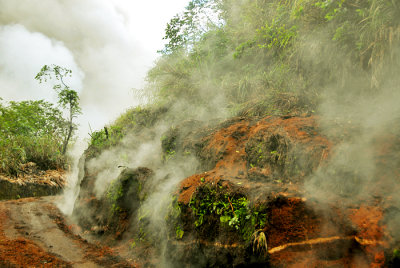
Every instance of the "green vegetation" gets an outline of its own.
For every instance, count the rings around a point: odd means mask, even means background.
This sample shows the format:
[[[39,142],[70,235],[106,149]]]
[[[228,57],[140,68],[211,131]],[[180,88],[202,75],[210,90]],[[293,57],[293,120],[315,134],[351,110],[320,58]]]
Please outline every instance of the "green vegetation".
[[[220,97],[226,100],[221,108],[230,110],[233,114],[252,115],[302,113],[314,113],[325,89],[334,84],[336,88],[329,94],[349,94],[354,91],[377,92],[388,74],[395,69],[389,67],[399,63],[398,56],[393,49],[400,41],[400,6],[396,1],[374,0],[363,1],[359,0],[303,0],[299,1],[263,0],[192,0],[184,11],[173,18],[167,26],[165,39],[169,41],[162,52],[162,56],[148,75],[150,93],[158,103],[170,103],[182,98],[189,106],[194,105],[206,107],[217,104],[209,101]],[[354,88],[355,76],[360,86]]]
[[[67,134],[64,139],[63,143],[62,152],[65,155],[69,142],[73,135],[73,133],[76,128],[76,126],[73,121],[75,117],[81,114],[81,109],[79,105],[79,97],[77,92],[64,83],[64,79],[67,77],[72,75],[72,71],[68,69],[55,65],[47,66],[49,65],[44,65],[40,71],[36,76],[35,79],[42,83],[43,81],[47,82],[48,79],[55,79],[61,83],[53,85],[53,88],[58,94],[58,103],[63,109],[67,109],[68,113],[67,130]]]
[[[252,236],[257,228],[261,228],[265,226],[266,222],[266,214],[263,208],[261,207],[251,209],[248,200],[245,196],[234,194],[221,186],[215,187],[209,184],[204,184],[198,188],[196,193],[189,204],[195,218],[194,226],[201,227],[204,223],[212,221],[217,218],[221,228],[227,228],[239,232],[245,241],[250,241]]]
[[[129,133],[135,133],[137,134],[145,128],[152,126],[159,120],[160,116],[166,113],[168,109],[162,106],[149,106],[145,108],[138,106],[139,107],[132,108],[127,111],[114,121],[111,125],[100,130],[89,133],[91,138],[89,143],[90,149],[88,154],[92,156],[103,150],[119,144],[122,139]]]
[[[176,239],[182,239],[182,238],[184,234],[184,232],[179,225],[178,227],[177,225],[176,230]]]
[[[392,252],[388,251],[390,252],[387,253],[385,266],[390,267],[398,267],[400,263],[400,250],[398,248],[394,248]]]
[[[186,119],[197,118],[201,112],[208,118],[212,116],[219,117],[227,115],[256,116],[292,114],[303,115],[318,113],[318,105],[327,93],[332,100],[345,98],[346,94],[378,94],[380,86],[387,76],[393,74],[394,67],[399,61],[394,49],[400,40],[400,6],[393,1],[375,0],[342,0],[338,1],[320,0],[283,1],[279,0],[191,0],[183,12],[176,15],[167,25],[164,38],[167,42],[158,60],[147,76],[148,82],[144,91],[150,101],[147,106],[130,109],[112,124],[103,129],[91,133],[90,148],[93,155],[120,142],[130,132],[138,133],[145,127],[149,127],[162,117],[167,122],[174,126]],[[162,140],[165,160],[177,154],[172,140]],[[267,158],[283,160],[278,150],[272,150],[277,152]]]
[[[165,220],[169,225],[172,229],[171,232],[175,231],[175,238],[178,240],[182,239],[184,234],[184,229],[180,220],[181,214],[181,208],[178,202],[177,197],[176,195],[173,195],[168,207],[168,212],[166,216],[165,215]]]
[[[289,162],[291,155],[288,155],[290,150],[290,145],[288,139],[278,134],[273,134],[269,136],[262,135],[253,140],[250,140],[246,146],[246,151],[250,167],[263,167],[268,164],[278,170],[282,171]]]
[[[161,143],[163,155],[163,160],[166,162],[176,156],[176,143],[178,132],[177,128],[171,127],[161,138]]]
[[[61,111],[50,103],[41,100],[39,101],[24,101],[18,102],[0,103],[0,171],[9,175],[16,175],[21,172],[21,165],[28,162],[34,162],[42,169],[50,169],[63,168],[66,163],[66,159],[62,152],[63,141],[66,135],[66,128],[67,122],[63,119]]]
[[[121,212],[121,208],[119,204],[124,196],[124,191],[123,186],[120,180],[118,178],[114,180],[113,180],[110,185],[107,191],[107,196],[108,200],[111,205],[111,215],[109,216],[114,216]]]
[[[64,78],[71,75],[72,71],[68,69],[55,65],[48,66],[46,64],[35,77],[40,83],[49,79],[55,79],[61,83],[54,85],[53,89],[58,93],[58,103],[62,109],[66,109],[68,113],[68,119],[63,118],[63,111],[56,107],[52,104],[43,100],[0,103],[0,172],[4,173],[11,176],[15,176],[22,172],[23,164],[29,162],[35,162],[39,168],[44,170],[49,169],[65,168],[67,161],[66,150],[73,136],[76,126],[73,121],[76,116],[82,112],[79,106],[79,98],[77,92],[71,89],[64,83]]]

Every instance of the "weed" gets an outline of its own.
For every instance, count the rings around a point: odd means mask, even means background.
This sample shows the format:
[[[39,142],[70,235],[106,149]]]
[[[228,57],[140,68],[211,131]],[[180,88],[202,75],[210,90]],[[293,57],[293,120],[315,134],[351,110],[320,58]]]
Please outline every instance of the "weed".
[[[268,251],[267,241],[265,233],[260,229],[259,229],[255,231],[252,236],[253,252],[255,253],[262,254],[266,254]]]
[[[182,238],[184,234],[184,232],[179,225],[178,227],[177,225],[176,230],[176,239],[178,239],[178,240],[182,239]]]

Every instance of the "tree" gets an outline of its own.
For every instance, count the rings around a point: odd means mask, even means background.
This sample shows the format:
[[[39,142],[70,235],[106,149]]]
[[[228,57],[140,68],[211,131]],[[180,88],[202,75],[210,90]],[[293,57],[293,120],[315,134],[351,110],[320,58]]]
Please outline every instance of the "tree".
[[[11,101],[7,104],[0,103],[0,134],[7,138],[18,135],[35,136],[51,135],[55,137],[63,137],[66,124],[65,120],[62,116],[62,111],[55,107],[50,103],[43,100],[34,101],[30,100],[28,101],[21,101],[19,102]]]
[[[165,35],[163,39],[168,41],[163,50],[158,51],[163,54],[170,54],[181,49],[190,50],[193,46],[201,37],[205,33],[212,28],[214,28],[222,24],[218,8],[219,2],[218,0],[191,0],[185,10],[185,11],[174,16],[167,25],[165,31]]]
[[[76,127],[74,123],[74,119],[81,113],[81,109],[79,103],[79,97],[76,91],[72,89],[64,82],[64,78],[72,75],[72,71],[69,69],[61,67],[57,65],[44,65],[40,71],[36,76],[35,79],[42,83],[43,81],[47,82],[48,79],[55,79],[61,83],[59,83],[54,85],[53,88],[58,94],[58,103],[63,109],[67,109],[68,113],[68,121],[67,134],[64,140],[63,145],[62,153],[65,154],[68,145],[71,138]]]

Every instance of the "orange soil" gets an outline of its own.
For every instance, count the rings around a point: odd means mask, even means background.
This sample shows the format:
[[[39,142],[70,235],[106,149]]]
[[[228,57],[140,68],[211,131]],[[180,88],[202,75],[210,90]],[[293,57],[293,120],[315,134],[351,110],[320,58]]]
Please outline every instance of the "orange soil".
[[[343,210],[330,208],[334,219],[326,219],[315,214],[306,204],[297,190],[298,197],[291,197],[287,193],[277,193],[282,196],[288,196],[283,203],[273,205],[269,217],[270,226],[264,229],[268,242],[268,249],[285,245],[293,245],[271,255],[271,263],[291,267],[314,267],[333,266],[337,265],[343,267],[382,267],[385,260],[383,250],[386,246],[384,234],[384,227],[380,224],[383,217],[382,211],[379,207],[369,206],[363,206],[359,208],[352,208],[349,215],[345,215]],[[328,159],[332,149],[332,143],[325,137],[313,130],[318,128],[315,117],[301,117],[286,118],[267,117],[260,120],[255,124],[242,120],[228,127],[217,130],[208,137],[208,143],[204,150],[208,150],[212,155],[222,155],[213,169],[203,173],[193,175],[183,180],[180,184],[178,202],[188,205],[198,186],[204,183],[216,183],[222,180],[240,184],[244,188],[251,188],[250,184],[255,184],[247,179],[248,172],[253,172],[256,168],[247,168],[245,145],[247,141],[256,135],[267,135],[275,133],[282,133],[295,143],[300,144],[322,165]],[[313,240],[323,239],[335,236],[339,239],[328,240],[322,240],[314,244],[310,243],[310,248],[306,252],[296,250],[297,244]],[[359,228],[355,236],[345,237],[345,230],[351,229],[350,220]],[[382,146],[377,160],[386,163],[383,156],[388,151],[394,151],[390,146]],[[325,255],[343,249],[345,250],[336,257],[321,257],[321,247]],[[283,185],[288,189],[292,188],[301,189],[301,183],[294,183],[294,185]],[[271,171],[266,167],[259,172],[268,175]]]
[[[118,252],[106,246],[99,244],[92,244],[83,239],[78,235],[72,233],[72,230],[77,227],[66,224],[63,216],[57,208],[53,204],[37,198],[27,198],[17,200],[0,202],[0,267],[71,267],[75,265],[80,265],[91,264],[106,267],[140,267],[132,260],[126,260],[118,256]],[[26,222],[30,218],[23,215],[17,219],[12,218],[10,209],[14,209],[25,204],[31,204],[34,209],[38,205],[43,212],[48,214],[50,219],[55,225],[50,229],[53,230],[57,228],[63,232],[68,241],[74,241],[73,247],[77,246],[82,257],[77,263],[63,260],[61,251],[59,256],[48,252],[47,244],[38,244],[32,241],[30,234],[24,235],[26,230],[23,223],[21,226],[21,220],[29,226],[30,223]],[[13,233],[13,240],[4,233],[11,229],[18,230],[17,238]],[[30,215],[34,224],[43,224],[47,226],[48,222],[41,222],[40,219]],[[63,237],[58,237],[53,245],[66,241]],[[44,241],[39,242],[44,243]]]
[[[5,209],[1,209],[0,212],[0,265],[8,266],[27,267],[65,267],[70,265],[70,264],[45,251],[40,247],[31,241],[24,238],[12,239],[7,238],[4,233],[1,227],[5,224],[8,219],[8,216]]]
[[[380,223],[383,218],[383,214],[382,210],[378,207],[366,206],[362,206],[358,209],[352,209],[349,216],[353,223],[356,224],[359,229],[357,237],[361,239],[375,241],[384,241],[384,227]],[[383,267],[385,259],[384,254],[384,247],[386,243],[382,244],[376,244],[366,245],[365,248],[366,252],[371,256],[371,267]]]
[[[315,147],[321,147],[326,148],[321,152],[315,152],[320,154],[320,163],[328,157],[332,143],[323,136],[318,136],[316,132],[308,133],[300,129],[312,129],[317,128],[316,117],[293,118],[285,119],[278,117],[269,116],[260,120],[252,126],[248,121],[242,120],[226,128],[220,129],[210,135],[210,139],[204,150],[208,151],[214,155],[221,155],[223,156],[216,164],[215,168],[202,174],[196,174],[187,178],[181,182],[179,189],[181,189],[178,201],[188,205],[192,195],[197,187],[202,182],[202,178],[207,182],[212,181],[216,182],[222,179],[231,179],[246,180],[247,174],[247,165],[245,147],[247,141],[259,133],[269,132],[274,133],[278,130],[280,131],[284,130],[291,139],[306,146],[306,149],[312,152]],[[268,168],[260,172],[268,173]]]
[[[274,247],[291,242],[307,240],[317,237],[320,233],[320,220],[307,209],[303,200],[299,198],[288,198],[282,206],[274,206],[269,216],[270,216],[271,227],[265,230],[268,235],[268,243],[269,247]]]

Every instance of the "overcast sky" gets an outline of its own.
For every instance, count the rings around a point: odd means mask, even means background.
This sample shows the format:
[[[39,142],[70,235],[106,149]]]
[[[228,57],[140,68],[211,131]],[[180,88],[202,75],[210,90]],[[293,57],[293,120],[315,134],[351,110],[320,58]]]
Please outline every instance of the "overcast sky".
[[[127,108],[138,104],[132,89],[142,87],[146,73],[158,56],[156,51],[163,48],[163,37],[166,24],[175,14],[181,12],[187,4],[189,0],[175,0],[171,1],[155,0],[138,1],[133,0],[0,0],[0,95],[5,101],[14,100],[41,99],[56,102],[56,96],[50,85],[39,84],[34,78],[44,64],[56,64],[73,70],[73,77],[67,81],[71,87],[79,92],[84,115],[79,117],[80,135],[88,133],[88,123],[96,130],[114,119]]]

